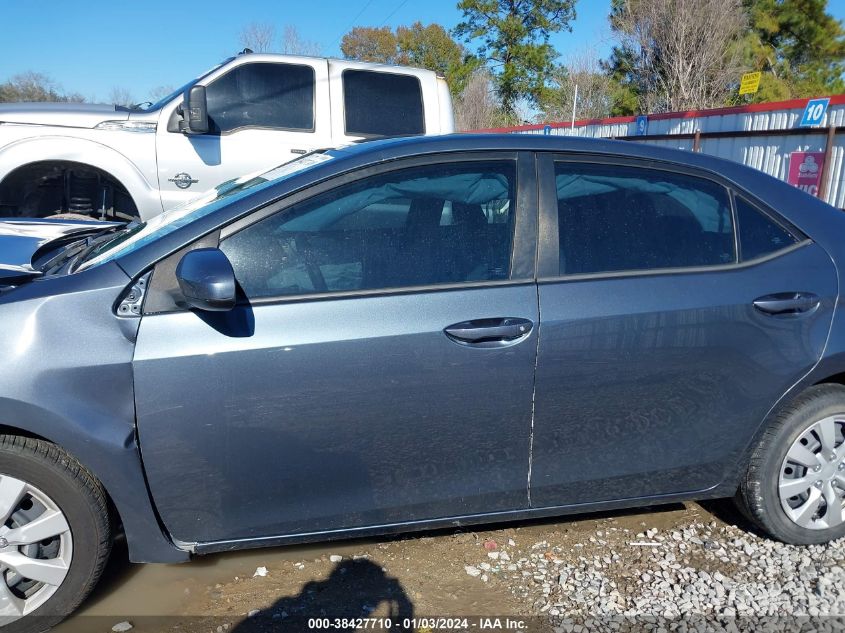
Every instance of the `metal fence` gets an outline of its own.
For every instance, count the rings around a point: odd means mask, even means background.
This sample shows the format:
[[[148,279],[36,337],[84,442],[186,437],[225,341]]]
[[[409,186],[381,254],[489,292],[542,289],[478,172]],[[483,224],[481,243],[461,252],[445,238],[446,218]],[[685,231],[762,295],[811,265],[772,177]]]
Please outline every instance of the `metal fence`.
[[[576,121],[574,126],[568,122],[520,126],[486,131],[625,139],[668,147],[701,152],[736,161],[754,167],[783,180],[787,180],[790,154],[795,151],[825,152],[818,195],[832,205],[845,209],[845,95],[833,95],[821,124],[814,127],[799,127],[808,99],[749,105],[708,110],[648,115],[646,134],[637,134],[637,117],[616,117],[604,119]]]

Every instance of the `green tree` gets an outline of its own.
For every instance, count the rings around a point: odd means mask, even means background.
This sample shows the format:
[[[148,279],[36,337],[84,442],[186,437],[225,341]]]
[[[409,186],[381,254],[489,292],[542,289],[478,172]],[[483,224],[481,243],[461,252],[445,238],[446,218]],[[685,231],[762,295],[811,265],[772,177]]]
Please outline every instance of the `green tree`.
[[[610,88],[610,116],[629,116],[639,113],[639,88],[637,84],[637,74],[635,68],[634,54],[632,50],[623,46],[613,46],[610,59],[601,62],[602,69],[609,78]]]
[[[813,96],[845,92],[845,29],[841,22],[827,12],[828,0],[744,0],[744,5],[749,17],[751,28],[746,40],[746,62],[749,67],[763,72],[759,91],[752,98],[759,102]]]
[[[351,31],[343,36],[340,47],[345,58],[363,61],[392,64],[397,63],[398,45],[396,36],[389,27],[354,27]]]
[[[425,26],[418,21],[409,27],[401,26],[396,29],[397,46],[399,51],[398,63],[432,70],[445,77],[453,95],[461,94],[474,70],[480,65],[479,61],[449,35],[446,29],[437,23]]]
[[[420,21],[408,26],[399,26],[394,33],[389,27],[355,27],[341,39],[341,50],[346,58],[381,63],[405,65],[432,70],[445,77],[454,95],[461,94],[474,70],[479,66],[479,62],[439,24],[423,25]]]
[[[535,104],[540,102],[553,68],[557,54],[548,41],[551,34],[565,29],[571,31],[570,23],[575,17],[575,0],[459,0],[458,7],[463,13],[462,21],[454,29],[454,34],[468,42],[480,41],[478,52],[480,58],[491,62],[497,89],[504,111],[510,116],[514,115],[517,102],[525,97]]]

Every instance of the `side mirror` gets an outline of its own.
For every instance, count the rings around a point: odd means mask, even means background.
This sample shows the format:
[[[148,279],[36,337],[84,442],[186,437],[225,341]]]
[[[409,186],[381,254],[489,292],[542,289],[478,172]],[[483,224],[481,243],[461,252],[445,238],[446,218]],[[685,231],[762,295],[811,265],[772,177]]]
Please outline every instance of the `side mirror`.
[[[204,134],[209,132],[209,122],[207,108],[206,87],[199,85],[195,85],[187,89],[184,96],[184,100],[182,108],[182,113],[183,119],[180,124],[181,131],[188,134]]]
[[[232,265],[224,253],[216,248],[202,248],[190,251],[183,256],[176,269],[176,277],[182,294],[188,306],[205,311],[229,311],[236,305],[236,282]]]

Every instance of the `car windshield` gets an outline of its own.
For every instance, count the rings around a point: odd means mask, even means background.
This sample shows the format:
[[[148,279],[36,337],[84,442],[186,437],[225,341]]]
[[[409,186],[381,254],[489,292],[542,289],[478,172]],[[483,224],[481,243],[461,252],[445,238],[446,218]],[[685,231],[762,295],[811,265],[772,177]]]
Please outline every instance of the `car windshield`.
[[[148,221],[132,223],[114,235],[113,239],[103,241],[85,255],[85,259],[79,263],[76,270],[83,270],[125,255],[186,225],[217,210],[223,206],[272,184],[309,168],[330,160],[335,156],[333,152],[320,150],[302,156],[294,160],[262,173],[252,174],[220,184],[212,191],[192,201],[162,213]]]

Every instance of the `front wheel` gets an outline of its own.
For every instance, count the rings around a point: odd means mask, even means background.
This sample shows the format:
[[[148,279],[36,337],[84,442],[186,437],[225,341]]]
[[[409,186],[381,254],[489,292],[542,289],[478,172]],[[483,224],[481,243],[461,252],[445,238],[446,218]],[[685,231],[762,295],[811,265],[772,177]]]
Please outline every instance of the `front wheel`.
[[[35,633],[48,630],[71,612],[84,600],[99,579],[111,548],[112,536],[105,493],[91,473],[72,457],[56,446],[40,440],[0,434],[0,608],[0,623],[3,633]]]
[[[772,425],[766,430],[753,451],[746,475],[737,494],[737,500],[741,510],[764,531],[782,541],[794,544],[814,544],[827,542],[845,536],[845,405],[845,387],[832,384],[812,386],[779,414]]]

